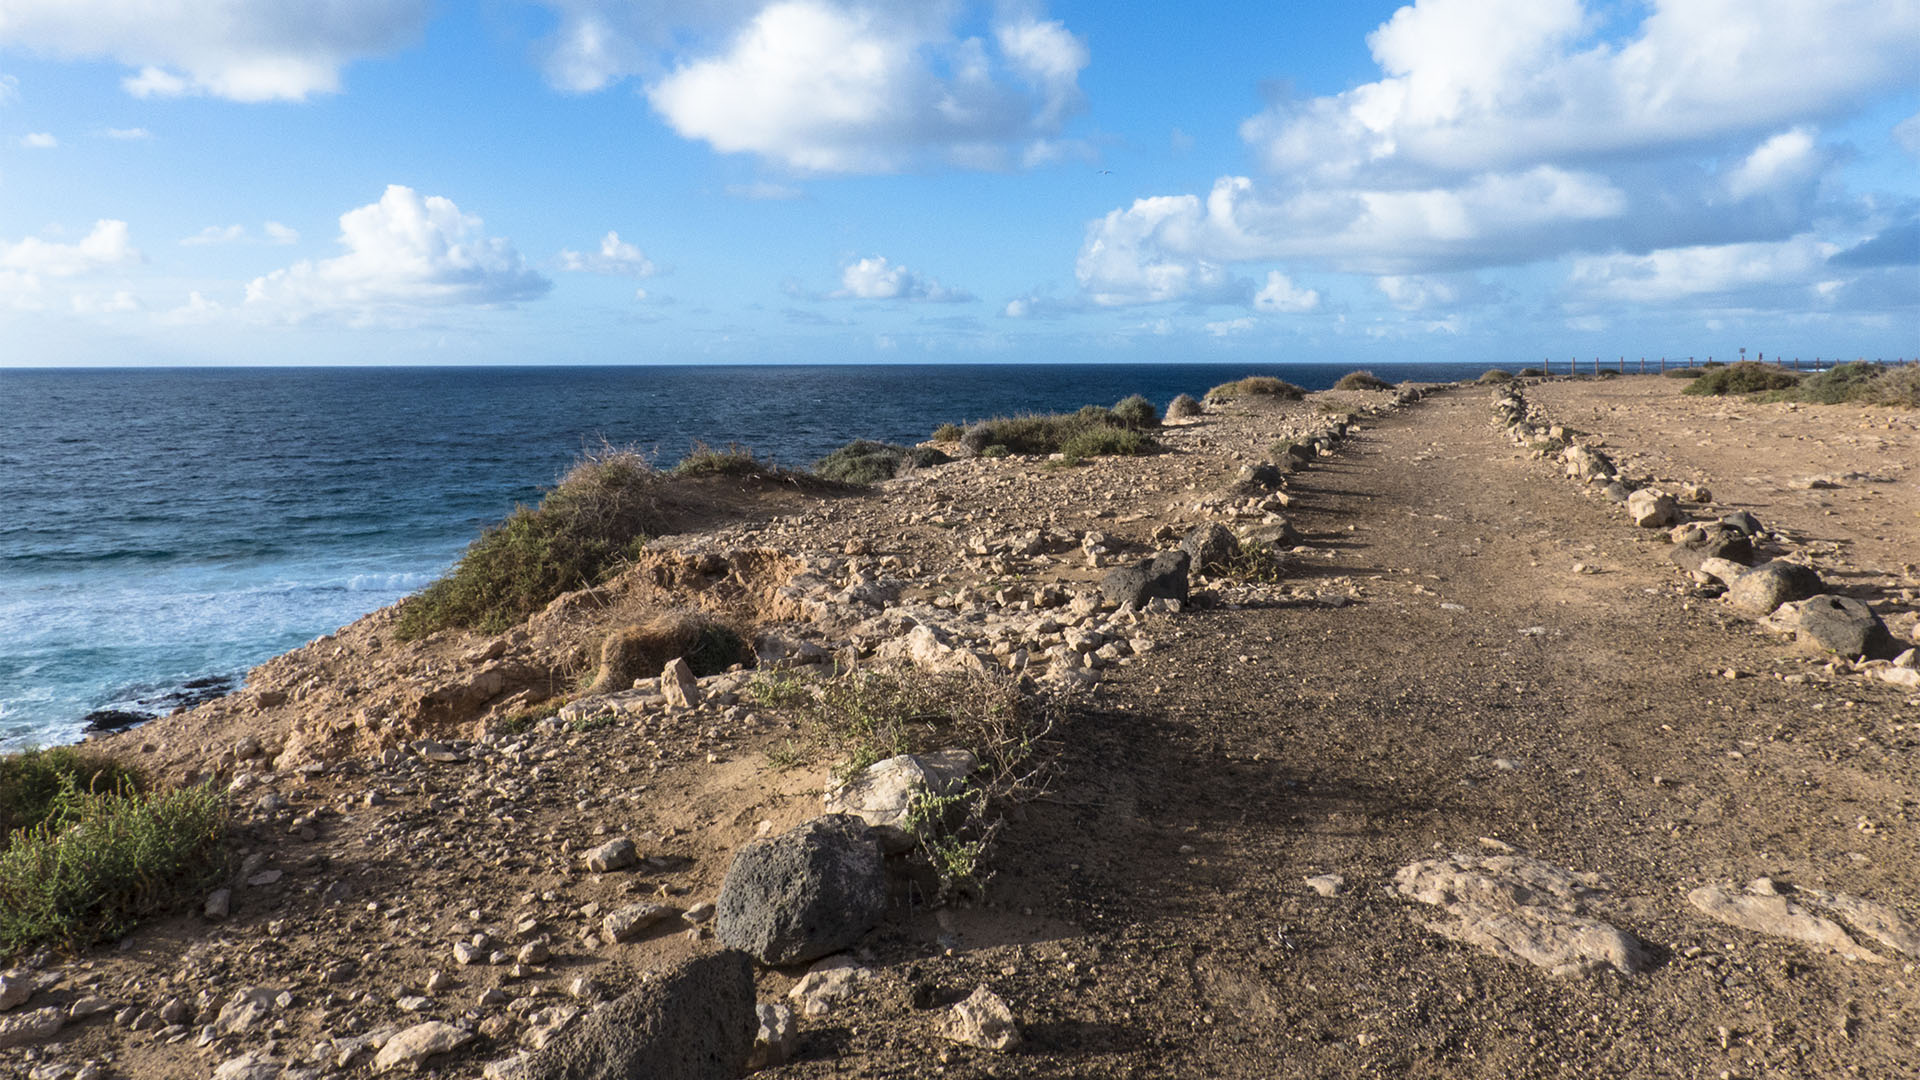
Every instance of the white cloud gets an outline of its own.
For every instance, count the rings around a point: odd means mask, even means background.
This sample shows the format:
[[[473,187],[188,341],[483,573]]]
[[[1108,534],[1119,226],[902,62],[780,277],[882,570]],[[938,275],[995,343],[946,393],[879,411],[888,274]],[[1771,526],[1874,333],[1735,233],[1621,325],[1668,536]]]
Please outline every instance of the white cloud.
[[[1265,283],[1254,295],[1253,305],[1258,311],[1282,313],[1302,313],[1316,310],[1320,303],[1320,296],[1317,290],[1299,288],[1284,274],[1277,270],[1270,271]]]
[[[568,249],[560,251],[559,258],[561,268],[566,271],[641,277],[651,277],[656,271],[655,265],[634,245],[621,241],[616,232],[610,231],[602,239],[598,253],[584,253]]]
[[[1872,0],[1654,0],[1651,11],[1624,41],[1603,40],[1601,11],[1574,0],[1416,0],[1367,38],[1386,77],[1331,97],[1281,104],[1248,121],[1242,132],[1276,170],[1308,170],[1327,178],[1410,166],[1458,171],[1501,169],[1546,160],[1576,159],[1739,136],[1844,107],[1872,91],[1901,86],[1920,47],[1920,5]]]
[[[70,59],[111,59],[137,71],[122,80],[126,90],[137,97],[203,94],[246,102],[299,99],[339,90],[340,69],[357,58],[391,52],[418,36],[434,6],[427,0],[9,0],[0,10],[0,45]]]
[[[505,304],[544,296],[552,283],[531,269],[507,240],[486,235],[480,218],[463,213],[451,200],[437,196],[423,198],[410,188],[391,184],[378,202],[342,214],[340,241],[348,252],[335,258],[300,262],[252,281],[246,288],[247,305],[292,319],[337,313],[359,322],[409,309],[465,305]]]
[[[1916,113],[1897,124],[1891,131],[1895,142],[1912,155],[1920,158],[1920,113]]]
[[[831,294],[832,298],[875,300],[914,300],[938,302],[960,302],[975,299],[963,290],[949,289],[936,280],[918,275],[902,265],[892,264],[883,255],[859,260],[843,268],[841,289]]]
[[[131,128],[107,128],[101,133],[107,138],[124,141],[141,141],[153,139],[152,134],[143,127],[133,127]]]
[[[1432,306],[1454,303],[1457,299],[1457,291],[1447,282],[1425,276],[1382,275],[1375,280],[1376,286],[1394,307],[1407,311],[1421,310]]]
[[[69,244],[29,237],[15,243],[0,242],[0,269],[36,276],[69,277],[135,264],[142,260],[142,256],[131,244],[127,222],[102,218],[96,222],[86,236],[76,243]]]
[[[197,290],[190,292],[188,299],[184,304],[156,315],[155,320],[163,325],[187,326],[203,325],[217,321],[226,316],[227,308],[215,300],[210,300]]]
[[[289,245],[297,242],[300,235],[298,231],[277,221],[268,221],[263,223],[262,230],[268,242],[281,245]]]
[[[1576,295],[1589,298],[1638,303],[1658,303],[1743,292],[1761,288],[1810,286],[1828,274],[1827,259],[1840,249],[1807,233],[1782,242],[1705,245],[1658,250],[1645,255],[1620,254],[1575,258],[1567,282]]]
[[[727,185],[725,192],[732,197],[753,201],[791,201],[805,198],[805,191],[794,186],[764,181],[757,181],[752,183]]]
[[[754,153],[806,172],[887,172],[909,167],[929,157],[968,168],[1002,168],[1018,160],[1020,148],[1050,137],[1082,103],[1076,78],[1087,61],[1086,47],[1060,24],[1023,15],[997,20],[992,44],[979,37],[958,37],[951,28],[962,7],[956,4],[881,6],[822,0],[779,0],[763,8],[734,33],[721,52],[684,60],[646,87],[650,103],[681,136],[708,142],[718,151]]]
[[[1726,177],[1727,192],[1736,199],[1744,199],[1802,185],[1813,179],[1826,163],[1815,143],[1813,130],[1809,127],[1798,127],[1769,137],[1757,147]]]
[[[76,314],[89,315],[123,313],[137,311],[144,306],[130,291],[119,290],[106,295],[81,293],[73,295],[70,301],[72,309]]]
[[[58,138],[51,133],[35,132],[22,136],[19,140],[19,144],[22,148],[31,149],[52,149],[60,146]]]
[[[235,243],[245,239],[246,233],[244,226],[236,224],[224,226],[211,225],[204,228],[197,234],[184,238],[179,242],[184,246],[205,246]]]
[[[17,77],[5,74],[0,74],[0,106],[10,105],[18,100],[18,81]]]
[[[1250,317],[1239,317],[1231,319],[1204,323],[1204,328],[1207,333],[1217,338],[1224,338],[1250,330],[1256,325],[1256,321]]]

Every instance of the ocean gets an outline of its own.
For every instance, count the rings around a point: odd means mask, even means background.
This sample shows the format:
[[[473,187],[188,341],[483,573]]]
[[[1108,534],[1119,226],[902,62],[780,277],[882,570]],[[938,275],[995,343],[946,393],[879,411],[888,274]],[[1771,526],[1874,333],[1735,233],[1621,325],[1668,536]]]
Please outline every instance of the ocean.
[[[235,686],[248,668],[421,588],[444,571],[482,527],[541,494],[582,451],[607,443],[642,447],[670,465],[696,442],[743,445],[784,465],[803,466],[854,437],[916,443],[941,423],[1015,412],[1068,410],[1141,392],[1158,404],[1259,370],[1314,389],[1330,386],[1349,365],[1279,364],[522,367],[499,368],[0,369],[0,749],[73,742],[96,709],[157,714]],[[1383,378],[1436,381],[1472,377],[1489,365],[1375,365]]]

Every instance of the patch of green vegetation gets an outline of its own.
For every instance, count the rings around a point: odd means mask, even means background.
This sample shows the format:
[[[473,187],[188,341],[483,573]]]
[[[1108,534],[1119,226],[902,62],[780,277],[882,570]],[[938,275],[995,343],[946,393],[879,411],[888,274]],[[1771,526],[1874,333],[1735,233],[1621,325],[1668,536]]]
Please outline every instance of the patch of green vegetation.
[[[1200,403],[1189,394],[1181,393],[1170,401],[1165,414],[1167,418],[1184,418],[1200,415],[1203,411]]]
[[[902,828],[913,838],[918,852],[934,873],[942,899],[961,893],[979,894],[984,890],[987,838],[982,836],[965,837],[956,830],[956,824],[965,820],[980,797],[971,784],[965,784],[943,796],[921,791],[911,804]]]
[[[1143,395],[1135,394],[1123,399],[1112,408],[1112,416],[1120,423],[1130,429],[1138,430],[1158,427],[1161,422],[1160,411]]]
[[[1776,366],[1752,362],[1741,362],[1730,366],[1704,372],[1690,384],[1682,389],[1682,393],[1690,395],[1714,395],[1739,394],[1790,389],[1800,384],[1799,377]]]
[[[716,621],[705,621],[701,626],[695,643],[683,655],[695,676],[704,676],[724,673],[735,665],[745,663],[750,657],[750,650],[744,639],[730,627]]]
[[[723,449],[718,449],[696,442],[687,455],[672,468],[671,475],[678,477],[719,476],[739,477],[778,473],[777,467],[770,462],[762,462],[747,448],[734,442]]]
[[[903,470],[945,463],[950,457],[937,449],[909,447],[867,440],[855,440],[835,450],[815,463],[812,471],[820,477],[842,483],[858,485],[869,485],[896,476]]]
[[[1533,378],[1544,377],[1548,374],[1543,368],[1526,367],[1519,371],[1518,376],[1524,378]]]
[[[124,934],[138,919],[194,899],[225,871],[225,803],[212,786],[146,791],[136,773],[77,755],[48,751],[0,758],[0,775],[10,782],[4,788],[10,822],[30,822],[0,835],[0,961],[44,945],[75,947]]]
[[[82,792],[111,791],[136,780],[135,772],[105,756],[72,747],[58,747],[45,749],[32,749],[0,757],[0,842],[17,831],[34,828],[49,818],[57,798],[70,789]]]
[[[1837,365],[1827,371],[1809,376],[1800,383],[1791,399],[1821,404],[1862,403],[1920,408],[1920,365],[1885,365],[1862,362],[1850,362]]]
[[[468,548],[452,571],[403,603],[395,632],[405,642],[443,629],[464,628],[496,634],[538,610],[563,593],[597,584],[619,569],[635,543],[661,528],[658,498],[662,477],[641,455],[632,451],[609,449],[581,459],[535,507],[519,506],[502,522],[485,530]]]
[[[809,677],[781,671],[760,671],[741,690],[742,696],[751,703],[762,708],[783,709],[799,707],[813,702],[813,680]]]
[[[567,726],[570,731],[577,734],[582,734],[607,728],[613,726],[616,722],[617,718],[615,713],[610,710],[588,716],[579,716]]]
[[[981,458],[1003,458],[1008,456],[1012,453],[1005,444],[995,444],[985,447],[976,455]]]
[[[1662,373],[1664,377],[1676,379],[1696,379],[1705,373],[1705,369],[1696,367],[1670,369]]]
[[[1245,582],[1273,585],[1281,583],[1284,579],[1283,564],[1279,554],[1271,545],[1257,541],[1242,541],[1226,567],[1226,575]]]
[[[1333,389],[1341,391],[1370,391],[1389,390],[1394,388],[1394,384],[1378,377],[1369,371],[1361,370],[1348,373],[1335,383]]]
[[[1224,402],[1253,398],[1265,398],[1284,401],[1298,401],[1304,398],[1305,392],[1302,388],[1278,378],[1269,376],[1249,376],[1238,380],[1218,385],[1210,389],[1205,396],[1209,401]]]
[[[932,440],[939,442],[959,442],[965,430],[961,425],[949,422],[941,424],[932,434]]]
[[[1512,381],[1515,377],[1512,373],[1502,369],[1494,368],[1483,372],[1476,381],[1481,384],[1504,384]]]
[[[503,733],[510,735],[523,734],[540,721],[556,715],[566,702],[564,697],[555,697],[541,704],[517,711],[506,716],[500,723],[500,728]]]
[[[1073,414],[1027,414],[1011,417],[999,417],[969,425],[961,442],[980,457],[999,456],[994,452],[1036,455],[1060,453],[1083,457],[1111,454],[1141,454],[1159,449],[1150,437],[1125,425],[1112,409],[1089,404]]]

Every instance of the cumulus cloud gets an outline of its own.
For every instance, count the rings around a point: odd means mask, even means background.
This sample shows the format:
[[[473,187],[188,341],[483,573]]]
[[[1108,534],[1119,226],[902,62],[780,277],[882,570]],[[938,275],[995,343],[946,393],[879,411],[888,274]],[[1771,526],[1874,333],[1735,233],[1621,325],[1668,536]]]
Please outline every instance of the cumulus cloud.
[[[1825,158],[1816,144],[1813,128],[1802,126],[1770,137],[1753,150],[1727,176],[1726,189],[1735,200],[1801,187],[1815,177],[1825,164]]]
[[[728,185],[725,190],[729,196],[751,201],[791,201],[805,198],[805,192],[798,187],[766,181],[757,181],[752,183]]]
[[[719,151],[755,153],[802,172],[889,172],[932,159],[969,168],[1007,168],[1035,149],[1046,159],[1045,142],[1082,103],[1077,74],[1088,62],[1086,47],[1063,24],[1024,14],[997,17],[991,39],[958,36],[953,29],[963,5],[883,5],[811,0],[779,0],[762,8],[733,33],[722,49],[682,60],[646,86],[648,101],[681,136],[707,142]]]
[[[481,218],[463,213],[453,201],[440,196],[422,197],[409,187],[390,184],[379,201],[342,214],[340,241],[347,253],[318,261],[304,260],[249,282],[245,302],[254,309],[294,319],[333,314],[360,322],[413,309],[469,305],[498,305],[537,298],[548,292],[552,283],[530,268],[508,240],[486,235]]]
[[[1317,290],[1299,288],[1283,272],[1270,271],[1264,284],[1254,295],[1253,306],[1262,312],[1287,313],[1304,313],[1318,309],[1320,302],[1320,296]]]
[[[297,243],[300,233],[295,229],[277,221],[268,221],[263,223],[262,230],[267,242],[275,244],[285,245]]]
[[[22,148],[31,149],[51,149],[60,146],[57,137],[50,133],[36,132],[22,136],[19,140],[19,144]]]
[[[130,291],[118,290],[110,294],[77,293],[70,298],[71,309],[78,315],[107,315],[131,312],[141,310],[143,305]]]
[[[558,254],[561,268],[566,271],[638,277],[650,277],[657,271],[655,265],[634,245],[621,241],[617,232],[610,231],[602,238],[598,252],[586,253],[565,249]]]
[[[10,105],[18,100],[18,82],[17,77],[5,74],[0,74],[0,106]]]
[[[122,141],[141,141],[153,139],[152,134],[143,127],[133,127],[131,128],[107,128],[102,133],[106,138]]]
[[[69,277],[136,264],[143,260],[140,252],[132,246],[127,222],[103,218],[96,222],[85,237],[74,243],[63,243],[30,236],[12,244],[0,239],[0,269],[32,276]]]
[[[842,288],[829,295],[838,299],[891,300],[912,300],[938,302],[964,302],[975,298],[963,290],[948,288],[936,280],[918,275],[902,265],[894,264],[881,255],[858,260],[842,269]]]
[[[1253,318],[1244,316],[1227,320],[1207,322],[1203,327],[1208,334],[1217,338],[1225,338],[1251,330],[1257,324]]]
[[[207,226],[198,233],[182,239],[180,243],[184,246],[206,246],[235,243],[245,239],[245,228],[241,225],[235,224],[224,226]]]
[[[127,92],[140,97],[202,94],[239,101],[301,100],[313,94],[338,91],[342,68],[357,58],[391,52],[417,37],[433,10],[428,0],[43,0],[10,0],[0,8],[0,44],[64,59],[110,59],[135,70],[122,81]]]
[[[1807,233],[1782,242],[1705,245],[1658,250],[1644,255],[1615,254],[1575,258],[1567,283],[1577,296],[1646,304],[1664,303],[1706,296],[1722,296],[1765,288],[1813,286],[1826,276],[1825,264],[1838,248]]]

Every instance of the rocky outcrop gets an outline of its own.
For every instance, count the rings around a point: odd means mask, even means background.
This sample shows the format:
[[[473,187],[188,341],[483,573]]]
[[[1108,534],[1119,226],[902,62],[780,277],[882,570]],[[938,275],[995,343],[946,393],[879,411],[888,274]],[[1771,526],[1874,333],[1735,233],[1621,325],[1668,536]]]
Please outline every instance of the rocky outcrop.
[[[750,842],[737,851],[723,881],[716,905],[715,932],[721,942],[766,964],[778,966],[806,962],[853,945],[878,922],[886,906],[885,872],[879,847],[864,821],[850,814],[820,817],[771,839]]]

